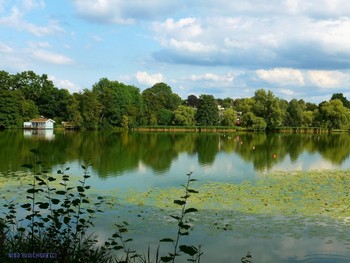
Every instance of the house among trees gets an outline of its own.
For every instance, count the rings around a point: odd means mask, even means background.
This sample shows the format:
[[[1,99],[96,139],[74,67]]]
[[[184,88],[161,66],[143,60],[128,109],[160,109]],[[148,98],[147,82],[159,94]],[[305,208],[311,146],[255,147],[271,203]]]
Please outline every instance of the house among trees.
[[[36,119],[32,119],[32,120],[28,122],[24,122],[23,128],[26,129],[53,129],[55,121],[51,119],[42,118],[38,118]]]

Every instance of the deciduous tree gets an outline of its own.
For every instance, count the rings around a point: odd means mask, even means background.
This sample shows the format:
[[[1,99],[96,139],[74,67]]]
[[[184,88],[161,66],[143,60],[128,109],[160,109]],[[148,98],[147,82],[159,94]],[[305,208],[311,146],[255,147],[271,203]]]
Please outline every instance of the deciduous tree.
[[[292,99],[289,103],[287,109],[286,120],[285,124],[288,126],[299,127],[303,124],[303,111],[299,103],[296,99]]]
[[[144,105],[144,113],[147,120],[147,124],[153,124],[155,115],[157,117],[156,123],[161,124],[158,122],[163,122],[163,120],[159,120],[158,118],[160,115],[158,113],[165,109],[166,110],[174,111],[182,102],[181,98],[176,94],[172,92],[171,87],[164,83],[158,83],[147,89],[142,92],[142,96]]]
[[[237,115],[235,111],[231,108],[230,108],[223,110],[221,124],[225,126],[234,126],[236,124],[237,120]]]
[[[215,98],[211,95],[201,95],[199,98],[198,108],[196,114],[196,121],[198,125],[204,126],[209,125],[207,126],[213,125],[215,125],[214,126],[219,124],[219,112]]]
[[[323,125],[329,129],[349,129],[350,120],[350,116],[349,109],[343,106],[343,105],[342,101],[338,99],[334,99],[329,101],[322,104],[320,108],[320,114],[322,118],[323,122]]]
[[[195,118],[196,110],[192,107],[180,105],[174,112],[174,120],[176,125],[185,126],[194,126],[195,124]]]

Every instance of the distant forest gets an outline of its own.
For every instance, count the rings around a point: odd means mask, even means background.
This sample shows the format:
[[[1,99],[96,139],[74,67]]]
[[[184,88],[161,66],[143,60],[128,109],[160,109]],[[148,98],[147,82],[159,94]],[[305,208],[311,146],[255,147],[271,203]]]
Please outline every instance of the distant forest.
[[[306,102],[302,99],[294,99],[287,101],[276,96],[272,92],[262,89],[256,90],[254,96],[250,98],[216,98],[209,94],[203,94],[199,96],[190,95],[184,100],[177,94],[172,92],[171,87],[164,83],[158,83],[142,91],[137,87],[102,78],[90,88],[77,93],[70,94],[68,90],[55,87],[46,74],[38,75],[32,71],[26,71],[15,74],[11,74],[5,71],[0,71],[0,128],[15,128],[23,126],[23,122],[42,116],[53,119],[59,124],[63,121],[69,122],[78,128],[91,130],[102,129],[110,129],[115,127],[130,128],[145,126],[239,126],[250,129],[259,130],[269,130],[284,127],[316,127],[330,129],[350,129],[350,103],[342,93],[334,93],[329,101],[325,101],[318,104]]]

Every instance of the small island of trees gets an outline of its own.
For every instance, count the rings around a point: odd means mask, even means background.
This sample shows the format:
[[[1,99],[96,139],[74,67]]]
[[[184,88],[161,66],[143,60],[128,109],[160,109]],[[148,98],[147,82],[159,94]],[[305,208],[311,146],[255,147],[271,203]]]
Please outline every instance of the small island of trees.
[[[165,83],[158,83],[142,91],[137,87],[102,78],[90,88],[77,93],[70,94],[67,89],[59,89],[49,80],[47,75],[38,75],[32,71],[26,71],[15,74],[11,74],[5,71],[0,71],[0,128],[19,128],[23,126],[23,122],[42,116],[53,119],[57,123],[68,122],[78,128],[91,130],[102,129],[111,129],[117,127],[131,129],[139,127],[150,126],[192,127],[196,126],[205,127],[215,127],[219,126],[244,128],[251,130],[272,130],[290,128],[301,128],[310,129],[314,127],[330,130],[350,130],[350,103],[342,93],[334,93],[329,101],[324,101],[317,105],[300,99],[293,99],[288,102],[263,89],[256,90],[254,96],[250,98],[216,98],[209,94],[203,94],[199,96],[190,95],[184,100]]]

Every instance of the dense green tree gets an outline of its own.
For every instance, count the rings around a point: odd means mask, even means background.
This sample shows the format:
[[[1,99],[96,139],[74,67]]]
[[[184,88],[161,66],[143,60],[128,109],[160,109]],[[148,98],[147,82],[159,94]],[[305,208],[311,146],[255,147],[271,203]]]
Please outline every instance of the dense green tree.
[[[147,89],[142,92],[142,96],[144,105],[144,116],[146,124],[160,124],[159,121],[162,122],[164,121],[157,118],[160,116],[158,113],[165,109],[166,110],[174,111],[182,102],[181,98],[176,94],[172,92],[171,87],[164,83],[158,83]]]
[[[228,108],[224,110],[222,114],[221,124],[225,126],[234,126],[236,124],[237,120],[237,115],[235,111],[231,108]]]
[[[318,108],[318,105],[314,103],[306,102],[305,107],[306,107],[305,110],[308,111],[313,111]]]
[[[174,116],[174,112],[168,109],[164,109],[164,107],[162,110],[161,108],[157,114],[157,124],[160,125],[170,125],[174,123],[172,123]]]
[[[213,125],[214,126],[219,124],[219,112],[217,103],[215,99],[212,95],[201,95],[199,98],[198,108],[196,114],[195,118],[198,125],[203,126],[209,126]]]
[[[127,119],[128,126],[133,126],[137,125],[142,108],[142,100],[141,95],[139,89],[133,86],[123,84],[116,81],[111,81],[106,78],[102,78],[97,83],[93,85],[93,92],[97,94],[100,104],[101,102],[102,108],[101,117],[100,121],[105,124],[113,126],[125,126],[126,124],[125,120]]]
[[[29,121],[29,120],[39,116],[39,112],[37,107],[33,101],[31,100],[25,100],[22,96],[22,99],[20,99],[21,107],[20,105],[21,110],[21,114],[23,121]],[[21,96],[23,95],[18,95]]]
[[[13,86],[13,76],[7,72],[5,71],[0,71],[0,90],[12,90]]]
[[[69,102],[67,108],[67,113],[66,120],[70,122],[77,127],[81,127],[83,124],[83,119],[81,115],[79,101],[79,99],[81,95],[77,93],[75,93],[69,98]]]
[[[251,98],[238,98],[240,99],[235,99],[233,102],[233,109],[237,112],[241,112],[242,114],[253,111],[252,110],[252,108],[255,102],[255,100]]]
[[[295,99],[292,99],[289,103],[287,109],[286,119],[285,123],[287,126],[300,127],[303,123],[303,112],[302,107],[301,107],[299,102]]]
[[[70,100],[72,96],[67,89],[58,89],[60,90],[56,90],[55,98],[56,102],[56,109],[55,116],[60,118],[64,120],[67,118],[68,114],[68,108]]]
[[[252,110],[255,116],[264,118],[268,128],[273,128],[278,127],[282,125],[283,119],[285,113],[282,110],[280,106],[280,100],[276,97],[273,95],[272,91],[270,91],[266,92],[264,89],[260,89],[255,92],[254,98],[255,102],[252,108]]]
[[[5,89],[0,89],[0,128],[5,128],[16,127],[21,126],[22,118],[20,112],[21,106],[19,100],[18,102],[18,97],[15,93]]]
[[[226,98],[224,98],[221,103],[221,106],[225,108],[226,109],[227,109],[233,106],[233,99],[228,97]]]
[[[302,111],[305,111],[306,109],[306,103],[303,99],[299,99],[298,102],[299,106],[301,107]]]
[[[46,74],[38,75],[32,71],[26,71],[12,75],[5,71],[0,71],[0,127],[21,127],[23,122],[42,115],[48,118],[55,118],[56,121],[67,120],[78,126],[93,129],[102,127],[106,128],[116,126],[128,128],[140,125],[195,125],[194,119],[198,125],[218,125],[221,118],[221,125],[234,125],[236,121],[236,113],[246,127],[254,129],[272,129],[281,125],[292,126],[305,126],[326,127],[330,129],[348,129],[350,124],[349,110],[350,103],[342,93],[334,93],[330,101],[324,101],[318,105],[302,100],[292,99],[289,103],[275,96],[271,91],[257,90],[252,98],[233,99],[229,98],[215,100],[213,96],[204,94],[198,98],[194,95],[189,95],[186,101],[182,101],[178,95],[172,92],[171,87],[164,83],[158,83],[142,92],[136,87],[103,78],[93,85],[92,91],[85,90],[81,93],[71,95],[68,90],[56,88]],[[226,109],[219,116],[218,103]]]
[[[38,108],[40,114],[48,118],[52,118],[62,111],[60,110],[58,105],[59,103],[58,89],[54,85],[52,81],[47,78],[49,77],[45,74],[41,75],[42,76],[36,74],[32,71],[24,71],[13,76],[12,86],[14,90],[20,90],[24,96],[26,100],[31,100],[35,103]]]
[[[331,100],[333,100],[338,99],[342,101],[344,107],[349,108],[350,108],[350,101],[348,101],[346,97],[342,94],[344,93],[334,93],[331,98]]]
[[[287,109],[289,104],[287,100],[281,99],[279,99],[279,103],[281,115],[282,123],[284,125],[286,125],[285,120],[286,122]]]
[[[190,95],[187,97],[186,104],[188,106],[196,108],[198,107],[198,97],[192,94],[193,95]]]
[[[319,105],[313,112],[313,125],[311,126],[318,127],[323,127],[325,126],[324,121],[322,118],[323,118],[320,112],[321,105]]]
[[[120,122],[123,114],[122,113],[118,104],[118,100],[116,92],[114,92],[112,88],[109,87],[109,82],[106,86],[102,86],[103,81],[99,80],[101,81],[93,86],[93,91],[97,94],[99,102],[100,102],[102,106],[101,113],[101,117],[100,122],[102,123],[106,122],[105,123],[116,126],[121,123]]]
[[[82,117],[82,127],[91,130],[98,129],[101,114],[102,110],[102,106],[98,99],[97,94],[91,91],[92,90],[85,89],[81,95],[80,93],[77,97],[79,102],[81,117]]]
[[[4,71],[0,71],[0,126],[5,128],[16,127],[22,127],[23,121],[27,121],[39,115],[38,108],[32,100],[26,100],[23,95],[22,91],[14,89],[14,76]]]
[[[243,126],[249,128],[249,129],[260,130],[265,130],[267,127],[267,125],[265,121],[262,117],[258,117],[253,114],[255,113],[250,112],[246,112],[248,113],[243,114],[242,118]]]
[[[67,111],[68,104],[70,99],[71,95],[68,90],[64,89],[61,89],[53,88],[45,92],[41,95],[40,100],[38,107],[40,114],[44,116],[49,118],[53,118],[57,119],[64,120],[66,119],[68,114]]]
[[[279,101],[279,105],[281,110],[286,112],[289,104],[287,100],[281,99]]]
[[[315,112],[313,111],[307,110],[309,111],[304,111],[303,114],[303,122],[302,124],[307,127],[310,127],[314,125],[315,116]]]
[[[185,126],[194,126],[195,124],[195,118],[196,110],[192,107],[180,105],[174,112],[174,121],[176,125]]]
[[[349,109],[343,106],[343,105],[342,101],[338,99],[334,99],[327,102],[322,103],[320,107],[320,114],[323,121],[323,126],[328,128],[329,129],[349,129],[350,121],[350,116]]]

